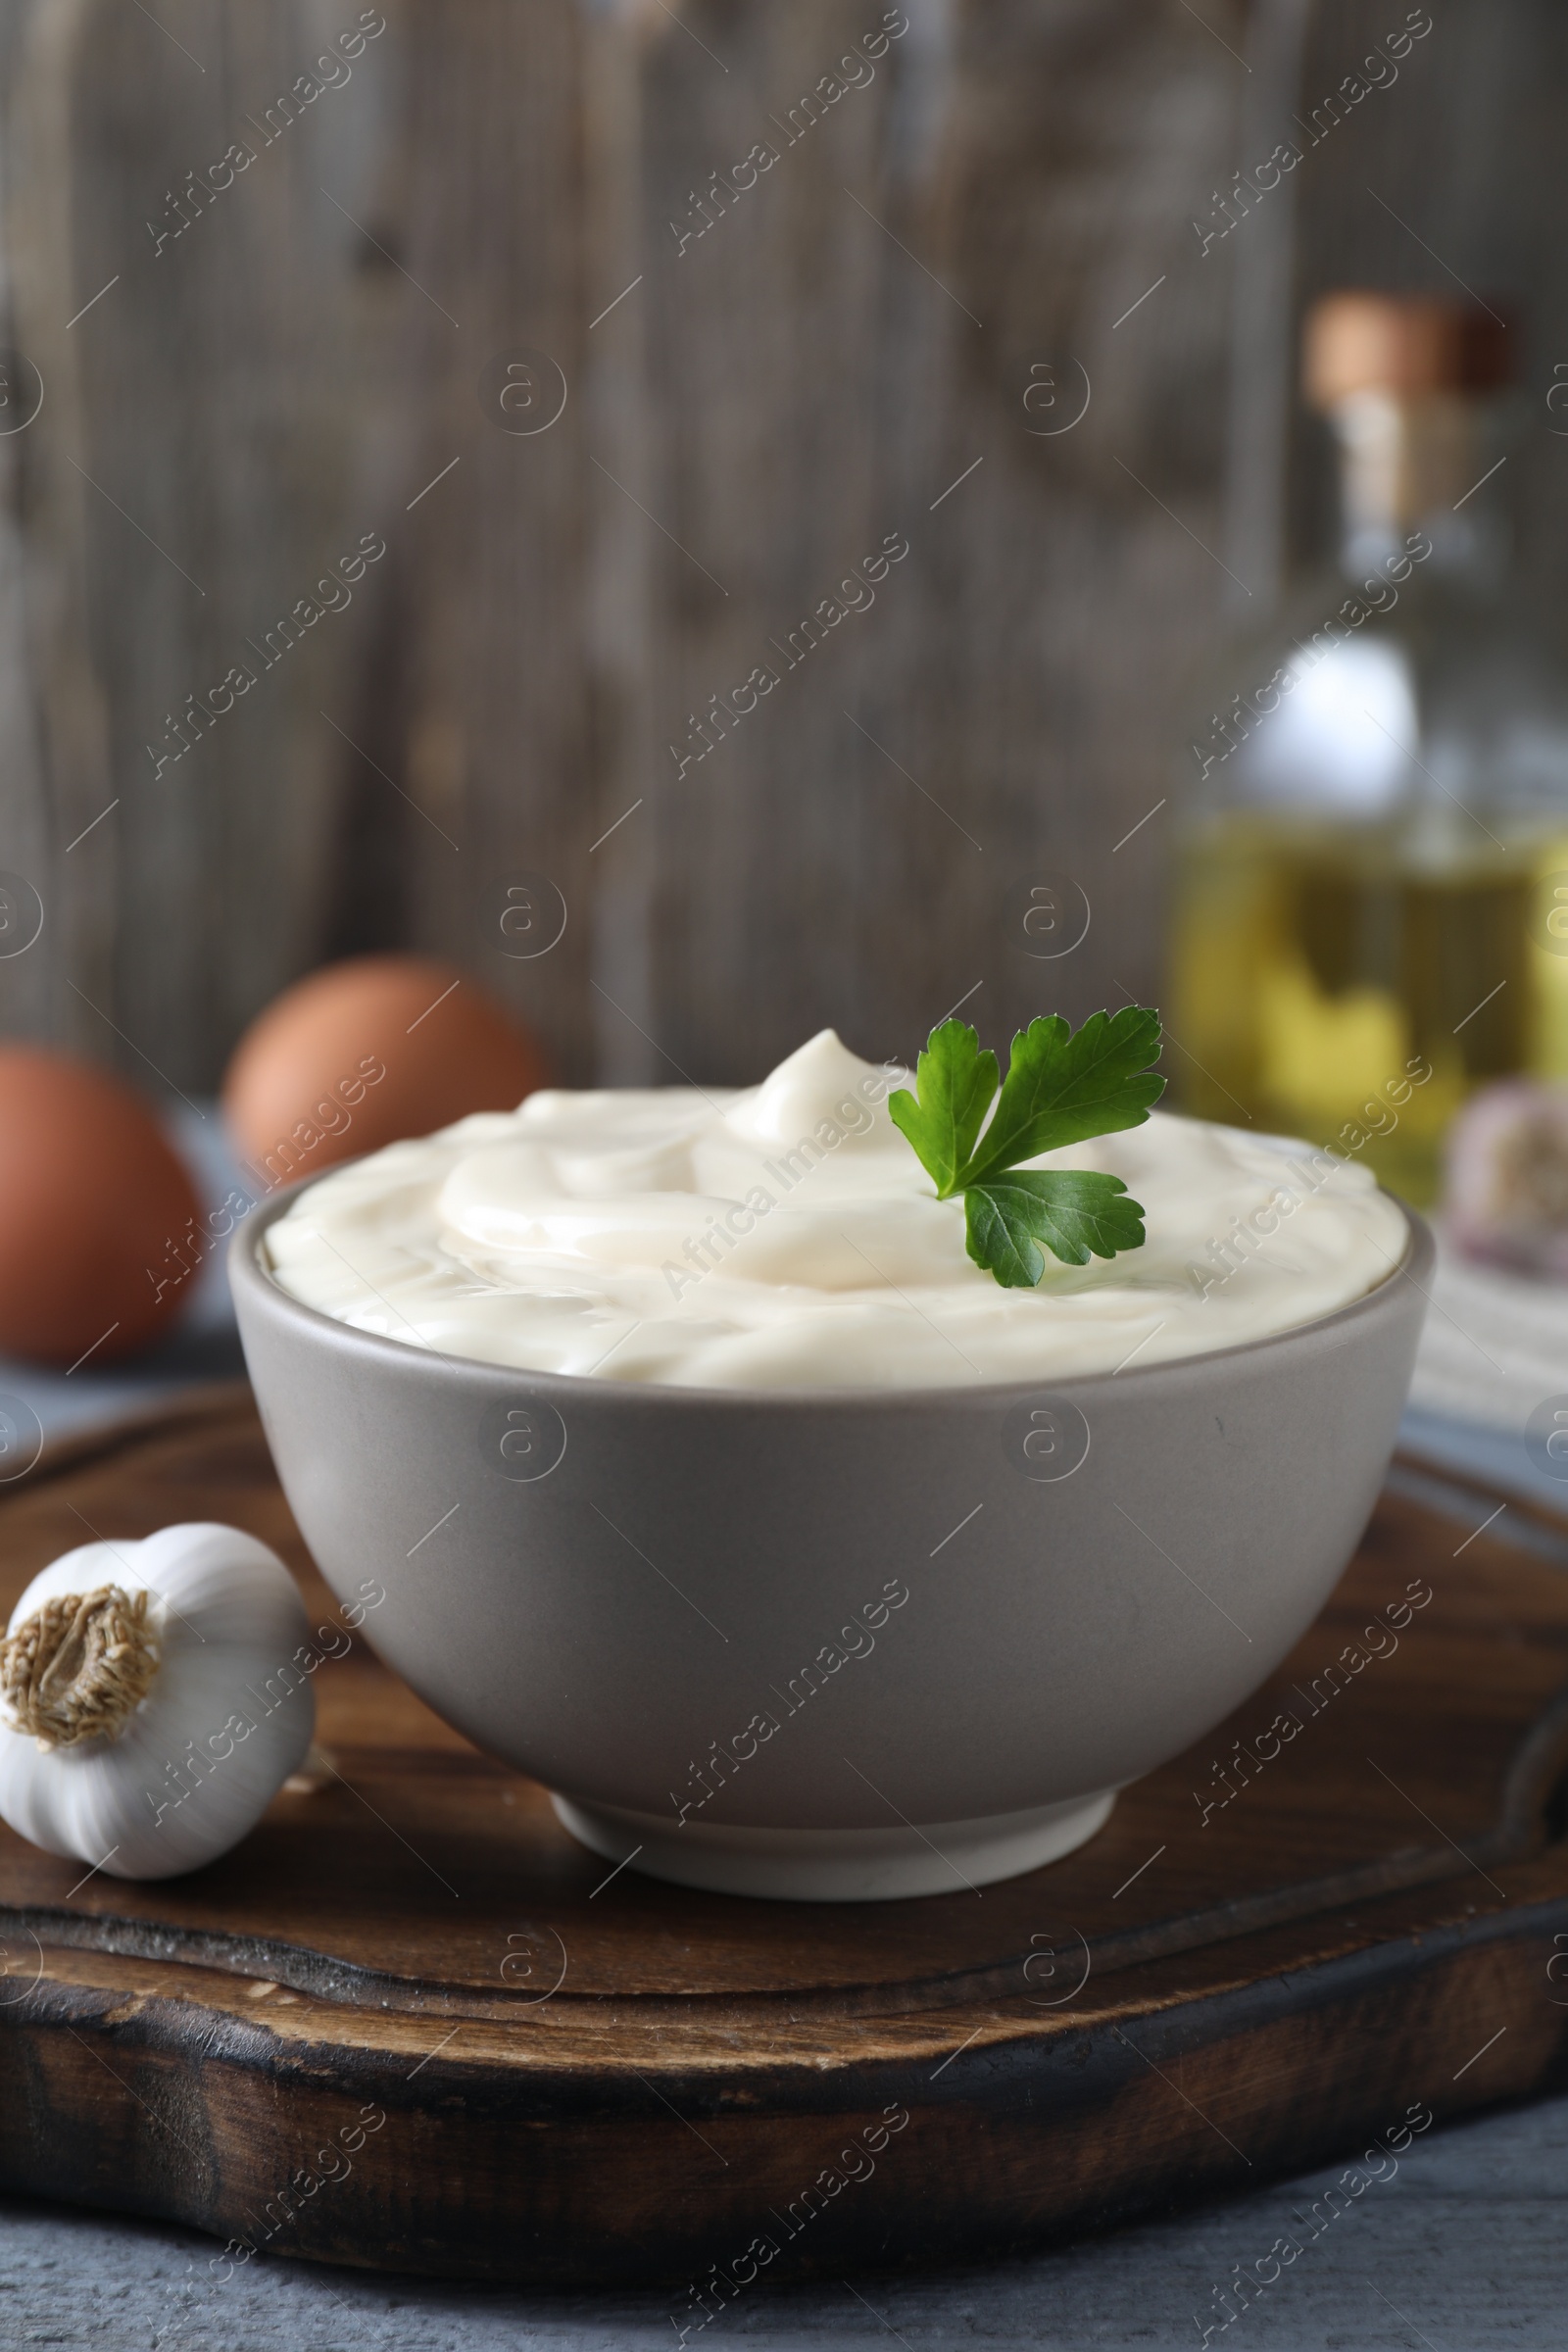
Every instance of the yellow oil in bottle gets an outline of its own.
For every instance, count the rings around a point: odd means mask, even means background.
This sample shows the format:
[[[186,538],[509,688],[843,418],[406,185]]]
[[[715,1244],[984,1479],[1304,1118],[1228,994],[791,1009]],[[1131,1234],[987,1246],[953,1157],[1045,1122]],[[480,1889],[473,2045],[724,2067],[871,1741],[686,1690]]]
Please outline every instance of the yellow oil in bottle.
[[[1459,1105],[1479,1085],[1519,1071],[1561,1077],[1568,1065],[1568,831],[1555,830],[1426,862],[1396,833],[1233,809],[1217,812],[1186,838],[1177,882],[1167,1028],[1175,1106],[1204,1117],[1300,1137],[1348,1154],[1416,1205],[1431,1203],[1440,1190],[1442,1136]]]

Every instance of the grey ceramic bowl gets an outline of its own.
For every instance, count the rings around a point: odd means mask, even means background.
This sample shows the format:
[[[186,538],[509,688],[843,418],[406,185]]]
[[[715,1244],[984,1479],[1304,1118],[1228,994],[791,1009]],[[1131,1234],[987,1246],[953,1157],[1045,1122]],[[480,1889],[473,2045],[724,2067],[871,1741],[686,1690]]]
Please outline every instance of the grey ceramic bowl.
[[[257,1250],[285,1195],[240,1230],[229,1262],[246,1355],[283,1489],[321,1572],[344,1599],[371,1576],[387,1590],[365,1628],[381,1654],[450,1724],[550,1788],[564,1826],[597,1852],[667,1879],[735,1893],[863,1900],[953,1890],[1040,1866],[1094,1835],[1121,1788],[1201,1738],[1262,1682],[1319,1611],[1361,1535],[1394,1445],[1431,1276],[1432,1238],[1413,1214],[1402,1267],[1357,1303],[1284,1334],[1203,1356],[1042,1388],[780,1393],[648,1386],[513,1371],[361,1333],[301,1304],[274,1284]]]

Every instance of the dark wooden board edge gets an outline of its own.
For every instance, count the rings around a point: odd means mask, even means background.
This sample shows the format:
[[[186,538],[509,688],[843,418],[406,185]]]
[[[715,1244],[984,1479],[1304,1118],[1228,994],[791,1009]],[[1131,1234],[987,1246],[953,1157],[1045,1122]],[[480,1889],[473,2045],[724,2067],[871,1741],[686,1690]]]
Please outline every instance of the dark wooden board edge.
[[[466,2059],[396,2018],[363,2047],[280,2035],[256,2018],[214,2015],[210,1981],[199,1998],[42,1980],[0,2038],[0,2186],[195,2226],[229,2244],[218,2267],[267,2254],[429,2275],[558,2286],[658,2280],[693,2286],[765,2237],[774,2278],[1006,2255],[1247,2190],[1382,2141],[1423,2108],[1436,2121],[1568,2085],[1568,2002],[1546,1972],[1568,1930],[1568,1881],[1557,1855],[1507,1873],[1512,1903],[1488,1915],[1403,1928],[1368,1917],[1359,1947],[1304,1968],[1285,1949],[1231,1952],[1233,1983],[1190,1995],[1131,1977],[1090,2010],[1042,2020],[1019,2002],[972,2011],[971,2045],[953,2050],[954,2017],[889,2021],[849,2063],[726,2067],[721,2051],[643,2085],[611,2049],[603,2071],[552,2068],[546,2041],[529,2067]]]

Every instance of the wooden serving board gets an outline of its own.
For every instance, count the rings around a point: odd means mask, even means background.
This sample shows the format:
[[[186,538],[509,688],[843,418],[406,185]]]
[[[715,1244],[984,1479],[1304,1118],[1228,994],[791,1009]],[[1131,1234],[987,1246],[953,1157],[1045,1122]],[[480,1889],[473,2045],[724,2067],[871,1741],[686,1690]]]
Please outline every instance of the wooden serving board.
[[[1567,2079],[1568,1874],[1558,1791],[1568,1758],[1568,1531],[1514,1501],[1478,1534],[1497,1500],[1401,1464],[1332,1604],[1277,1678],[1210,1741],[1123,1794],[1104,1832],[1062,1863],[984,1891],[868,1906],[784,1905],[692,1893],[610,1868],[561,1831],[540,1788],[468,1747],[378,1664],[362,1632],[316,1676],[328,1771],[281,1796],[240,1849],[191,1878],[141,1886],[91,1876],[0,1831],[0,2185],[190,2223],[233,2241],[215,2273],[259,2251],[453,2276],[555,2281],[667,2278],[678,2329],[694,2332],[756,2276],[951,2258],[1060,2238],[1357,2152],[1407,2122],[1546,2090]],[[253,1530],[290,1559],[323,1627],[346,1630],[292,1528],[247,1394],[230,1392],[52,1457],[0,1497],[0,1596],[90,1534],[135,1538],[174,1519],[219,1518]]]

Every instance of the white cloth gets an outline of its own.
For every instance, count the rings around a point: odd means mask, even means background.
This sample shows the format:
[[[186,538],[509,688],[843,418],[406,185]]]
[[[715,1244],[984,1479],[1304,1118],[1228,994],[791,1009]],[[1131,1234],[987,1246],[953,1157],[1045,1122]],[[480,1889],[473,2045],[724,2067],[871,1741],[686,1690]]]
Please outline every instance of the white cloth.
[[[1535,1408],[1546,1398],[1568,1395],[1568,1284],[1490,1267],[1457,1256],[1439,1231],[1438,1264],[1409,1400],[1417,1411],[1521,1433]]]

